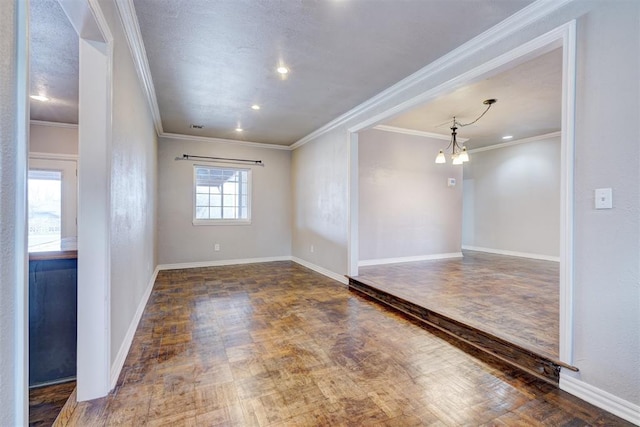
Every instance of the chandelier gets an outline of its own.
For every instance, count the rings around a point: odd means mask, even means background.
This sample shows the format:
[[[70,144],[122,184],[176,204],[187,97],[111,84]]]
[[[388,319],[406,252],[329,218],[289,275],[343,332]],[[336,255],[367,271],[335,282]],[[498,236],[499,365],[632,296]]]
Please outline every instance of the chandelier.
[[[482,102],[483,104],[488,106],[481,115],[473,121],[468,123],[461,123],[456,120],[455,115],[453,118],[453,122],[451,128],[452,133],[451,136],[451,140],[449,144],[444,150],[440,150],[435,160],[435,163],[442,164],[446,163],[446,158],[444,152],[451,148],[451,154],[452,164],[459,165],[470,160],[466,147],[459,144],[456,139],[458,127],[463,127],[471,125],[480,120],[497,101],[497,99],[488,99]]]

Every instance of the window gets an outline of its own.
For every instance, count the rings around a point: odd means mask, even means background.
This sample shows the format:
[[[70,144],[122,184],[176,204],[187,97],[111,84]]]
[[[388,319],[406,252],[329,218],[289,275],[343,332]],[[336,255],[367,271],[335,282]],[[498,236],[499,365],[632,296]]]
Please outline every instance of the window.
[[[245,224],[250,223],[250,170],[242,169],[200,166],[194,166],[195,184],[194,211],[194,225],[215,224]]]
[[[62,173],[58,171],[30,170],[28,177],[28,207],[29,229],[28,238],[29,242],[29,246],[55,241],[61,238],[62,218],[62,205],[61,201],[62,197]]]
[[[77,193],[76,160],[30,158],[29,162],[28,185],[28,241],[30,247],[48,243],[64,238],[76,236],[76,199]]]

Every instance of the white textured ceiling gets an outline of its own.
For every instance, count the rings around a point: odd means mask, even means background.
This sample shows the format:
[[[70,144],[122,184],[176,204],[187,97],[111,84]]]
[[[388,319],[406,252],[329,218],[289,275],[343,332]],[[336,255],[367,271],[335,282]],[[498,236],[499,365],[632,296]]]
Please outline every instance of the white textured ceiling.
[[[289,145],[491,27],[529,4],[530,0],[257,0],[133,0],[154,84],[164,132]],[[286,80],[281,78],[274,70],[280,62],[292,69]],[[254,102],[262,106],[258,112],[249,109]],[[204,125],[202,130],[190,129],[190,124]],[[245,132],[237,133],[234,129],[241,126]]]
[[[301,0],[133,0],[136,10],[152,74],[164,132],[289,145],[506,18],[528,4],[530,0]],[[456,114],[462,122],[482,111],[482,100],[493,96],[500,100],[478,125],[462,129],[460,135],[471,139],[468,144],[472,148],[492,143],[507,130],[519,138],[559,129],[561,55],[557,52],[455,92],[386,123],[393,126],[447,134],[451,116]],[[56,0],[31,0],[31,94],[44,94],[52,99],[49,103],[31,102],[31,119],[68,123],[78,123],[78,38]],[[280,61],[290,67],[292,73],[284,80],[274,70]],[[205,125],[203,130],[189,129],[191,123]],[[260,103],[262,110],[252,111],[250,105]],[[239,125],[246,130],[240,134],[233,129]]]
[[[459,122],[468,123],[476,119],[485,109],[484,100],[494,98],[499,101],[476,124],[459,128],[457,132],[459,137],[469,139],[465,144],[469,150],[504,142],[501,136],[512,135],[514,140],[546,134],[561,130],[562,50],[559,48],[484,80],[461,88],[452,93],[446,94],[421,107],[416,108],[383,124],[384,125],[445,135],[449,135],[454,115]]]
[[[30,94],[35,95],[44,95],[51,99],[47,102],[31,101],[30,107],[31,119],[64,123],[78,124],[78,68],[79,43],[78,36],[68,20],[57,0],[30,0]]]

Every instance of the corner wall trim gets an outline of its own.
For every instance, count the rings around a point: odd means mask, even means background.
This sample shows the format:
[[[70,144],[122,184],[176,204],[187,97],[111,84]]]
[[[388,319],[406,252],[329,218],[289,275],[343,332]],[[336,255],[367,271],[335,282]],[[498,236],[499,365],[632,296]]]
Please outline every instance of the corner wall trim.
[[[451,135],[447,134],[441,134],[430,132],[406,128],[402,128],[393,126],[385,125],[378,125],[373,127],[374,130],[386,131],[387,132],[403,134],[422,137],[435,139],[447,141],[451,141]],[[464,142],[468,141],[468,138],[457,138],[457,141]]]
[[[278,257],[250,258],[246,259],[217,260],[213,261],[189,262],[183,263],[163,264],[158,266],[158,270],[168,270],[183,269],[207,267],[211,267],[233,265],[259,263],[281,261],[291,261],[291,256],[280,256]]]
[[[197,141],[202,142],[213,143],[232,144],[240,146],[245,146],[263,149],[271,149],[291,151],[291,147],[284,145],[270,144],[247,141],[243,141],[220,138],[187,135],[163,132],[157,136],[164,138],[168,138],[176,140]]]
[[[633,404],[607,392],[584,382],[568,374],[563,370],[560,375],[560,380],[559,385],[560,389],[596,406],[624,419],[636,425],[640,425],[640,406]]]
[[[39,126],[43,126],[54,127],[63,128],[78,129],[78,124],[69,123],[55,122],[48,121],[34,120],[30,120],[30,125]]]
[[[155,128],[158,135],[162,134],[163,130],[155,89],[138,21],[133,0],[116,0],[116,5],[136,70],[152,115]]]
[[[573,0],[558,0],[554,1],[536,1],[477,36],[439,58],[397,83],[377,94],[333,120],[302,138],[289,147],[295,149],[336,128],[346,124],[364,113],[372,111],[397,95],[412,88],[444,69],[454,66],[479,50],[489,45],[504,39],[570,3]],[[403,111],[424,101],[416,98],[415,105],[397,106],[397,111]],[[383,118],[375,116],[370,120],[371,124],[379,123]],[[388,113],[384,113],[386,119]]]
[[[478,148],[470,150],[469,151],[470,154],[498,149],[527,143],[550,139],[557,138],[561,138],[561,131],[558,131],[540,135],[511,141]]]
[[[110,388],[113,389],[116,384],[131,346],[136,331],[152,291],[159,271],[157,266],[149,281],[132,320],[116,357],[111,367],[110,378]]]
[[[463,254],[460,252],[453,253],[445,253],[425,255],[404,257],[394,258],[376,259],[362,260],[357,263],[359,267],[369,266],[390,264],[422,261],[443,259],[462,258]]]
[[[556,262],[560,262],[560,256],[553,256],[531,253],[513,251],[496,249],[463,245],[462,248],[464,250],[476,251],[508,256],[512,256],[526,258],[549,261]]]
[[[78,162],[78,155],[76,154],[49,153],[42,152],[29,152],[29,159],[57,160],[74,161]]]
[[[348,286],[348,280],[346,276],[338,274],[329,270],[314,264],[302,259],[293,256],[289,258],[294,262],[321,274],[342,284],[342,285]]]

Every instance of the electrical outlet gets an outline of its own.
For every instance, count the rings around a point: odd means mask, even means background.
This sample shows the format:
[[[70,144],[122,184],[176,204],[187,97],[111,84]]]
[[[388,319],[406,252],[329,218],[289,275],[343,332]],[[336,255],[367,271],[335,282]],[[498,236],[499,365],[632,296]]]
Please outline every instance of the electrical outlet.
[[[215,243],[214,246],[214,251],[220,251],[220,245],[219,243]]]

